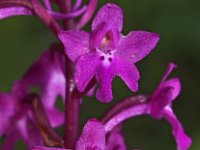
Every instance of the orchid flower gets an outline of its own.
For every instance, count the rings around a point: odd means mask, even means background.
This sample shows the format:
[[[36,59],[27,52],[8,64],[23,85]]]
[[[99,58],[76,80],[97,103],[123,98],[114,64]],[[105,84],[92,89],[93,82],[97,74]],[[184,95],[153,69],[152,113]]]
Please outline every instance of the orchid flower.
[[[123,14],[121,8],[114,4],[108,4],[99,10],[92,23],[91,30],[92,28],[92,33],[88,33],[83,31],[72,30],[61,32],[59,35],[60,40],[62,41],[65,47],[65,51],[67,55],[71,60],[71,61],[76,62],[75,75],[74,79],[78,89],[81,92],[83,92],[91,80],[95,77],[99,85],[96,95],[97,99],[103,102],[108,102],[112,100],[111,80],[116,76],[119,76],[125,82],[129,89],[133,91],[137,91],[138,87],[139,73],[134,63],[144,58],[156,45],[160,37],[157,34],[143,31],[134,31],[130,32],[127,36],[124,36],[120,33],[122,29],[123,21]]]
[[[66,80],[64,74],[64,59],[62,55],[62,54],[54,49],[50,48],[42,54],[38,60],[33,64],[25,74],[22,81],[30,87],[38,87],[40,90],[40,97],[45,108],[47,115],[52,126],[52,127],[56,127],[61,126],[64,122],[64,113],[59,110],[55,107],[56,100],[58,96],[62,96],[61,97],[64,103],[65,95],[65,88]]]
[[[0,136],[7,134],[5,143],[3,147],[6,150],[12,149],[13,146],[17,139],[22,139],[29,147],[36,145],[43,145],[41,139],[40,135],[36,126],[33,113],[30,108],[22,103],[22,99],[28,95],[28,92],[31,87],[38,86],[40,89],[40,95],[45,110],[50,123],[52,127],[56,127],[61,126],[64,122],[64,113],[55,108],[56,97],[60,95],[64,100],[65,94],[65,84],[64,71],[62,66],[64,61],[60,53],[50,48],[50,49],[45,52],[41,56],[38,61],[31,66],[21,81],[16,81],[10,94],[1,94],[0,99],[1,107],[3,107],[0,112],[1,112],[1,116],[6,116],[1,118],[1,123],[5,125],[0,128]],[[13,122],[16,122],[14,126],[11,123],[12,120],[16,120]],[[31,132],[34,136],[28,136]]]
[[[137,104],[132,107],[130,106],[118,113],[108,121],[105,124],[105,128],[106,132],[110,131],[116,126],[125,120],[130,118],[133,117],[141,115],[149,115],[153,117],[151,118],[158,119],[164,119],[171,125],[172,129],[172,134],[176,142],[178,150],[186,150],[190,147],[191,143],[191,141],[190,137],[188,137],[184,131],[182,126],[178,119],[174,113],[172,107],[172,103],[178,95],[180,93],[180,89],[181,85],[179,80],[178,78],[174,78],[167,80],[166,79],[171,72],[175,66],[175,65],[171,63],[168,67],[158,87],[148,99],[146,103],[141,103]]]

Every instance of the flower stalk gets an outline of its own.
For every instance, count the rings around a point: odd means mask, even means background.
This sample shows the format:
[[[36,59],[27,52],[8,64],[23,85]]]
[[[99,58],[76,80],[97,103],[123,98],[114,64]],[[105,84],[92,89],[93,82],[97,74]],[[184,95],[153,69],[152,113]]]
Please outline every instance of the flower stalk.
[[[65,108],[65,122],[64,139],[64,143],[66,148],[68,148],[73,149],[75,145],[78,135],[78,126],[79,114],[80,96],[79,98],[76,94],[75,85],[73,79],[73,71],[74,73],[73,65],[70,60],[66,57],[65,56],[66,60],[66,79],[68,79],[68,81],[66,84],[66,91]]]

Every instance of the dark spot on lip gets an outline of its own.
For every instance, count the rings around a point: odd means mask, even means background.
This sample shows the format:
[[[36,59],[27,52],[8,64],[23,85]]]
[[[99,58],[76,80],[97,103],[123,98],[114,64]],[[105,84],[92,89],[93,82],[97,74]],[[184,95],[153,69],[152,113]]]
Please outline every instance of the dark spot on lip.
[[[112,55],[111,50],[107,50],[107,54]]]
[[[100,59],[101,60],[103,61],[105,58],[104,56],[101,56]]]
[[[112,58],[107,59],[111,62],[112,62]]]

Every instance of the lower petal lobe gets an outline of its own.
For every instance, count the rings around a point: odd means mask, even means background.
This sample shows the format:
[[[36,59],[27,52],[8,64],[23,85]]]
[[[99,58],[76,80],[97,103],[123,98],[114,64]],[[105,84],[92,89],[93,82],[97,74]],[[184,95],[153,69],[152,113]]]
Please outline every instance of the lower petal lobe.
[[[75,73],[75,82],[79,91],[82,92],[84,91],[86,87],[94,76],[95,76],[96,69],[99,63],[100,62],[98,57],[96,53],[97,52],[92,52],[90,53],[89,53],[80,57],[77,62],[76,64]]]

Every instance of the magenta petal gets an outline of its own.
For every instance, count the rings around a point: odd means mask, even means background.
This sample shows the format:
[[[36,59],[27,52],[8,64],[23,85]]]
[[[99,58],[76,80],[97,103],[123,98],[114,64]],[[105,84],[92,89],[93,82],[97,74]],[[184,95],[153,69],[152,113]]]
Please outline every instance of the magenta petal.
[[[14,98],[11,96],[7,94],[4,94],[0,93],[0,137],[5,133],[11,124],[10,123],[10,118],[14,115],[15,111]]]
[[[0,20],[3,19],[13,16],[24,15],[32,15],[33,14],[31,10],[30,10],[25,7],[21,7],[17,6],[19,7],[15,6],[17,7],[10,7],[4,8],[0,8]]]
[[[175,140],[177,144],[177,149],[180,150],[188,150],[192,143],[191,138],[186,135],[183,128],[181,124],[175,115],[170,107],[168,107],[164,110],[163,115],[163,117],[168,121],[172,128],[172,133]]]
[[[101,65],[98,69],[96,75],[97,82],[99,83],[99,87],[96,94],[97,99],[103,102],[110,102],[112,99],[112,87],[111,82],[112,84],[112,79],[117,75],[121,78],[132,91],[137,91],[138,87],[138,83],[137,82],[139,79],[139,73],[136,67],[130,62],[126,61],[122,61],[116,58],[115,58],[112,63],[108,66]]]
[[[119,131],[114,131],[116,130],[112,131],[111,132],[107,139],[107,143],[106,146],[107,150],[126,150],[126,146],[124,140],[124,139],[121,132]]]
[[[15,125],[14,123],[9,130],[8,131],[6,135],[6,139],[4,143],[3,142],[2,150],[13,150],[14,145],[18,140],[22,140],[28,149],[35,145],[42,145],[42,141],[39,134],[37,129],[31,120],[25,117],[21,118],[17,121]],[[14,122],[14,120],[12,121]]]
[[[41,94],[40,92],[41,98],[43,103],[49,119],[50,123],[52,126],[53,127],[57,127],[63,124],[64,122],[64,112],[59,111],[55,106],[56,101],[58,96],[62,96],[61,97],[64,102],[65,94],[65,83],[66,83],[64,75],[62,72],[54,72],[49,79],[49,82],[48,80],[45,86],[44,84],[41,88]]]
[[[143,31],[131,31],[127,36],[123,36],[121,39],[120,44],[118,50],[119,48],[118,55],[122,58],[120,59],[127,60],[127,59],[130,60],[130,58],[132,62],[136,62],[142,59],[151,52],[151,51],[156,45],[159,39],[159,35],[154,33]]]
[[[151,105],[150,104],[151,112],[151,116],[154,118],[158,118],[162,117],[162,113],[161,113],[165,107],[171,103],[173,91],[174,89],[171,87],[165,87],[161,89],[155,94],[157,95],[152,96],[151,99],[150,103]]]
[[[64,68],[63,70],[64,61],[63,57],[60,53],[50,49],[43,53],[36,63],[34,63],[23,77],[23,83],[24,83],[31,87],[35,86],[40,88],[40,96],[46,110],[48,109],[53,110],[55,109],[55,104],[57,96],[61,96],[63,100],[65,97],[65,86],[66,80],[64,74]],[[63,119],[59,117],[63,116],[60,112],[60,116],[58,117],[60,121],[56,123],[50,122],[53,125],[57,125],[52,127],[56,127],[64,123],[64,117]],[[57,116],[57,111],[51,111],[51,114],[47,114],[53,116],[49,116],[50,120],[56,120]],[[63,120],[63,121],[62,123],[61,120]],[[49,113],[49,112],[50,111],[46,112]],[[55,114],[52,113],[55,112]],[[55,117],[55,119],[52,118]]]
[[[91,33],[89,41],[90,43],[90,45],[89,45],[91,49],[94,48],[98,48],[101,44],[103,37],[105,37],[105,36],[109,29],[109,26],[107,24],[103,23],[102,23]]]
[[[127,61],[122,61],[118,60],[116,63],[116,67],[117,65],[116,69],[115,67],[116,73],[126,84],[129,88],[131,90],[135,92],[136,90],[137,92],[138,87],[138,83],[137,83],[140,77],[139,73],[137,69],[134,64],[131,63]]]
[[[56,109],[52,108],[46,108],[46,110],[47,116],[52,127],[56,127],[61,126],[64,122],[64,112],[62,112]]]
[[[28,88],[26,83],[25,83],[21,80],[16,80],[13,82],[12,89],[10,95],[12,95],[14,97],[16,102],[18,102],[24,98],[24,96],[28,94]]]
[[[99,86],[97,90],[96,95],[97,99],[103,102],[110,102],[112,99],[113,98],[112,93],[112,85],[111,85],[113,77],[115,76],[115,71],[112,65],[110,66],[106,66],[100,65],[98,69],[96,75],[97,82],[99,83]]]
[[[122,30],[123,22],[123,13],[121,9],[121,8],[114,4],[108,3],[99,10],[92,23],[92,31],[94,31],[101,23],[105,23],[109,25],[111,27],[109,28],[116,27],[117,27],[119,32]]]
[[[99,48],[97,49],[102,49],[107,50],[116,49],[119,42],[120,36],[120,34],[116,27],[112,27],[112,29],[109,28],[111,27],[107,24],[103,22],[104,23],[102,23],[94,30],[93,31],[90,36],[90,49],[96,48],[95,49]],[[102,44],[104,38],[107,38],[105,37],[109,38],[109,42],[106,44]]]
[[[58,36],[59,36],[59,38],[62,42],[65,48],[65,51],[68,57],[73,61],[74,61],[79,57],[89,52],[89,34],[86,32],[75,30],[70,30],[68,31],[60,32]]]
[[[77,62],[76,64],[75,75],[75,82],[79,91],[82,92],[83,92],[90,81],[95,75],[96,69],[97,65],[98,67],[99,62],[100,62],[96,53],[94,52],[90,53],[89,53],[80,57]]]
[[[90,119],[85,125],[83,129],[82,133],[76,145],[76,150],[105,150],[105,133],[104,126],[98,120],[94,119]]]
[[[58,148],[47,147],[39,146],[35,146],[30,150],[69,150],[71,149]]]
[[[176,64],[172,63],[169,63],[165,73],[164,74],[164,75],[161,81],[164,82],[173,70],[173,69],[177,67]]]
[[[52,73],[48,75],[50,76],[49,80],[46,81],[46,85],[42,85],[41,88],[41,98],[43,102],[46,107],[53,107],[55,103],[57,96],[61,96],[63,100],[65,97],[65,84],[66,82],[63,72],[52,72]]]
[[[181,83],[179,79],[180,78],[174,78],[170,79],[163,83],[163,86],[166,87],[172,87],[173,88],[172,95],[172,100],[171,101],[175,99],[179,94],[181,90]]]
[[[179,95],[181,88],[181,84],[179,78],[173,78],[166,81],[166,79],[169,75],[175,66],[176,65],[172,64],[173,63],[169,64],[167,69],[158,87],[152,95],[150,99],[151,99],[151,115],[156,118],[158,117],[159,118],[161,114],[162,108],[163,110],[165,106],[170,105],[175,98]]]
[[[20,134],[18,130],[14,127],[10,128],[6,135],[6,139],[5,140],[1,147],[1,150],[13,150],[14,149],[14,145],[17,140],[19,140],[21,135]]]
[[[64,96],[65,84],[66,81],[65,81],[63,65],[64,65],[64,58],[62,54],[53,50],[49,49],[50,50],[45,51],[40,57],[29,69],[26,73],[23,78],[23,81],[24,83],[29,85],[30,86],[39,86],[43,92],[47,93],[46,94],[46,98],[42,95],[45,95],[44,93],[41,94],[43,98],[48,99],[49,102],[47,103],[55,103],[51,101],[54,101],[55,95],[59,95]]]
[[[43,144],[43,140],[42,142],[41,136],[38,130],[38,128],[35,123],[34,120],[29,119],[31,118],[26,118],[25,122],[24,123],[24,127],[22,122],[18,123],[18,125],[22,138],[22,139],[25,143],[26,145],[29,149],[36,145],[42,146]]]

